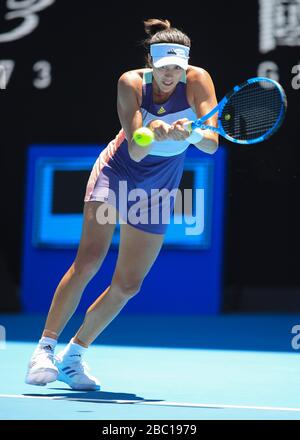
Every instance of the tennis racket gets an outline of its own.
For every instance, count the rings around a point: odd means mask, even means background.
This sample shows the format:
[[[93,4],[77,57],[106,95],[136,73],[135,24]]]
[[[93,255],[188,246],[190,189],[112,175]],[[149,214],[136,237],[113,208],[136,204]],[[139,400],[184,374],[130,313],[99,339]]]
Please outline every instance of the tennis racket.
[[[284,91],[281,85],[277,82],[271,79],[262,77],[255,77],[248,80],[241,84],[236,86],[228,93],[223,98],[214,109],[204,116],[192,122],[187,123],[182,126],[190,132],[197,127],[206,130],[214,131],[230,141],[241,144],[252,144],[264,141],[276,132],[281,125],[284,119],[287,107],[287,99]],[[218,126],[216,127],[204,124],[204,122],[218,111]]]

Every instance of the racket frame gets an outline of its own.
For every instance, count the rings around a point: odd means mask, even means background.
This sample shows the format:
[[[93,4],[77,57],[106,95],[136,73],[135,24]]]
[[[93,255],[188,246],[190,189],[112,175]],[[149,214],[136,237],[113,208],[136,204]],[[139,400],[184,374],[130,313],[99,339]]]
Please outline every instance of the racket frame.
[[[286,96],[284,90],[280,84],[276,81],[269,78],[263,77],[255,77],[247,80],[239,85],[235,86],[231,91],[226,94],[216,107],[215,107],[208,113],[202,117],[192,122],[190,126],[192,130],[197,127],[204,130],[210,130],[219,134],[228,140],[235,143],[242,144],[252,144],[261,142],[269,138],[272,134],[276,132],[282,124],[287,106],[287,101]],[[247,85],[260,81],[264,81],[272,83],[277,88],[280,93],[282,99],[282,103],[280,112],[276,122],[271,129],[267,131],[264,135],[258,137],[250,140],[240,140],[233,138],[226,133],[222,125],[221,118],[224,107],[231,97],[234,94],[243,88]],[[218,111],[218,127],[210,126],[203,123],[216,113]]]

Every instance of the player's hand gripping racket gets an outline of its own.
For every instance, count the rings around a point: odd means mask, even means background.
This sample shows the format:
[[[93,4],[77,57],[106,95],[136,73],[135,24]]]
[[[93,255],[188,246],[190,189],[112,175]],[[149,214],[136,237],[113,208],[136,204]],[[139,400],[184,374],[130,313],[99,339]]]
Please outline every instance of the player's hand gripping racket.
[[[217,106],[204,116],[192,122],[183,125],[190,132],[197,127],[204,129],[208,129],[216,132],[230,141],[241,144],[251,144],[261,142],[267,139],[276,132],[282,123],[285,116],[287,105],[287,101],[285,93],[281,85],[272,79],[261,77],[258,77],[249,79],[243,83],[235,87],[221,100]],[[218,127],[210,126],[203,123],[218,111]]]

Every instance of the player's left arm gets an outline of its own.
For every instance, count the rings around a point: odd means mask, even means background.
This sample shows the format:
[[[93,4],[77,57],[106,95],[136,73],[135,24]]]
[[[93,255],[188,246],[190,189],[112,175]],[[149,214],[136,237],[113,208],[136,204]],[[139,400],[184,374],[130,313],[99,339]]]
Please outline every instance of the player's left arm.
[[[210,112],[217,104],[217,99],[213,82],[208,72],[201,68],[196,67],[192,67],[188,74],[187,81],[187,93],[190,104],[197,116],[198,119]],[[207,153],[212,154],[216,152],[218,148],[218,134],[209,130],[200,130],[203,137],[200,142],[193,143],[197,148]],[[206,125],[217,126],[217,113],[206,121]],[[183,119],[177,121],[173,124],[178,130],[182,130],[184,123],[188,120]]]
[[[197,115],[197,118],[200,118],[208,113],[217,105],[217,101],[214,84],[208,72],[200,68],[194,68],[190,76],[190,83],[194,110]],[[218,134],[209,130],[203,130],[202,134],[204,135],[203,139],[194,145],[204,152],[212,154],[215,153],[218,148]],[[216,113],[204,123],[207,125],[217,127],[217,113]]]

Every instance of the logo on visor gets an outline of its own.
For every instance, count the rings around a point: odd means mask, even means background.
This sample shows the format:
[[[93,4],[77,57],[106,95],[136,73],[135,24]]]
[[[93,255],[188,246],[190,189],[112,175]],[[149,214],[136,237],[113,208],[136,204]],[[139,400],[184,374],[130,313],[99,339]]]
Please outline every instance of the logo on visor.
[[[171,55],[174,54],[172,55],[177,55],[177,52],[173,49],[170,50],[166,53]]]

